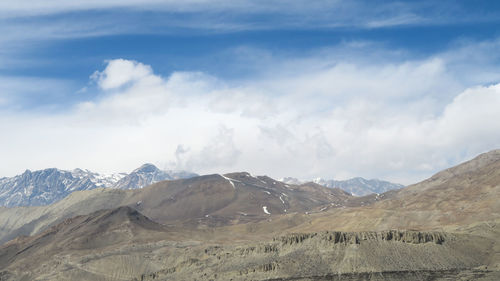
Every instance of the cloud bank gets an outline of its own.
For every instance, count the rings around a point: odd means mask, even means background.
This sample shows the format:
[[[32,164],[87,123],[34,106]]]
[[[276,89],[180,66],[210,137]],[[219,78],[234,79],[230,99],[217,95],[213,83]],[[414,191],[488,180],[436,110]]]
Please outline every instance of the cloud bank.
[[[213,173],[244,171],[276,177],[293,176],[305,179],[320,177],[340,179],[355,176],[383,178],[407,184],[424,178],[437,171],[491,149],[498,148],[500,142],[500,84],[465,86],[449,68],[450,58],[432,57],[421,60],[381,63],[376,64],[366,60],[338,60],[327,62],[322,55],[305,59],[289,60],[276,63],[260,76],[245,80],[231,81],[198,72],[175,72],[165,77],[156,73],[152,67],[136,61],[121,59],[108,60],[104,68],[90,75],[91,90],[99,93],[96,98],[75,104],[65,111],[57,113],[0,113],[0,130],[5,133],[0,150],[0,155],[12,161],[0,163],[0,169],[11,175],[28,168],[34,169],[55,166],[62,168],[84,167],[104,172],[128,171],[145,162],[153,162],[163,168],[192,170],[199,173]]]

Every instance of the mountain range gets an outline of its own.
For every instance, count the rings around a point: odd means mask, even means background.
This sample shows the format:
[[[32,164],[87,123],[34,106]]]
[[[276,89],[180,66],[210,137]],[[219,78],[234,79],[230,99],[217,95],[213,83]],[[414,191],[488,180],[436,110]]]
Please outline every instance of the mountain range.
[[[90,170],[76,169],[69,171],[61,170],[53,168],[35,171],[26,170],[23,174],[9,178],[0,178],[0,206],[12,207],[17,206],[39,206],[51,204],[64,198],[74,191],[90,190],[97,188],[134,189],[143,187],[159,181],[193,177],[197,174],[184,171],[163,171],[151,164],[145,164],[129,173],[120,173],[108,175],[104,175],[89,171]]]
[[[78,168],[70,171],[61,170],[54,168],[35,171],[26,170],[23,174],[9,178],[0,178],[0,206],[12,207],[17,206],[41,206],[51,204],[64,198],[75,191],[89,190],[99,188],[132,189],[141,188],[160,181],[180,179],[194,177],[198,174],[184,171],[164,171],[151,164],[145,164],[129,173],[120,173],[105,175]],[[359,177],[344,181],[316,179],[312,182],[331,188],[339,188],[346,191],[355,196],[362,196],[374,193],[382,193],[390,190],[402,188],[402,185],[376,179],[368,180]],[[280,180],[287,184],[302,184],[307,183],[290,177]]]
[[[232,225],[265,220],[277,214],[312,213],[340,207],[360,206],[366,203],[340,189],[333,189],[312,183],[297,185],[288,185],[266,176],[255,177],[245,172],[222,175],[218,174],[199,176],[191,178],[159,182],[143,188],[129,190],[105,188],[74,192],[65,198],[51,205],[28,208],[0,208],[0,243],[21,235],[31,235],[62,220],[76,216],[87,215],[93,211],[128,206],[136,209],[149,218],[161,224],[179,224],[183,226],[204,225],[208,227]]]
[[[344,190],[348,192],[354,196],[363,196],[371,194],[380,194],[392,190],[399,189],[404,187],[404,185],[399,184],[381,180],[377,179],[372,179],[368,180],[361,177],[356,177],[346,180],[326,180],[322,178],[318,178],[311,181],[320,185],[322,185],[331,188],[339,188]],[[284,182],[292,184],[300,184],[306,182],[292,177],[287,177],[280,180]]]
[[[62,200],[48,206],[0,208],[0,280],[332,280],[500,280],[500,189],[500,150],[495,150],[438,173],[426,180],[400,189],[363,196],[355,196],[338,188],[330,188],[311,182],[300,184],[284,183],[265,176],[254,176],[245,172],[206,175],[183,179],[163,181],[138,189],[99,188],[74,192]]]

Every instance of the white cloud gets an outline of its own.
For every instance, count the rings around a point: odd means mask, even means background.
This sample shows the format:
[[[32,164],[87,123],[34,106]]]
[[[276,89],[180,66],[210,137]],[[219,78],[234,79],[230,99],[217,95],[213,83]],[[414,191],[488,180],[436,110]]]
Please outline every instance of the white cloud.
[[[152,80],[157,80],[155,76],[153,75],[151,67],[135,61],[126,60],[122,59],[118,59],[109,61],[106,67],[102,72],[96,71],[91,77],[91,79],[95,80],[98,84],[100,88],[106,90],[115,89],[124,86],[125,84],[132,83],[144,80],[148,78]],[[155,81],[151,81],[154,83]]]
[[[500,84],[496,84],[488,87],[476,87],[468,89],[456,97],[451,104],[446,107],[442,116],[438,121],[437,126],[439,129],[438,138],[443,143],[443,147],[459,143],[462,147],[474,150],[482,146],[492,146],[499,145],[500,134],[498,122],[500,115]]]
[[[265,73],[272,73],[242,81],[226,81],[198,72],[177,72],[165,77],[155,74],[151,67],[138,62],[120,59],[108,61],[105,68],[93,76],[101,90],[100,98],[80,103],[66,113],[52,114],[0,114],[0,131],[9,133],[9,138],[1,139],[0,154],[12,161],[0,165],[1,170],[11,174],[20,172],[26,168],[44,168],[50,166],[65,168],[81,167],[110,172],[131,170],[145,162],[154,162],[166,168],[186,168],[201,173],[215,173],[246,170],[256,174],[268,174],[275,177],[294,176],[307,179],[316,177],[339,178],[354,176],[377,177],[408,183],[424,178],[432,173],[497,146],[500,142],[500,102],[500,85],[468,87],[460,83],[448,67],[449,60],[437,56],[419,61],[407,61],[376,64],[370,61],[339,60],[318,64],[316,60],[279,62]],[[279,71],[280,66],[288,68],[296,63],[298,71]]]

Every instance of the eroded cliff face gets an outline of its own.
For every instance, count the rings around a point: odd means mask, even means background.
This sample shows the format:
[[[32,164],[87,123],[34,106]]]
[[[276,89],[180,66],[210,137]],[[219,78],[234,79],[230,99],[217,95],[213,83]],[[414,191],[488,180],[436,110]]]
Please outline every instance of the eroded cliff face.
[[[289,235],[274,238],[274,241],[281,242],[282,245],[288,245],[299,244],[308,239],[314,238],[325,241],[332,244],[360,244],[364,241],[396,241],[405,243],[418,244],[431,242],[433,243],[440,244],[444,243],[446,239],[453,239],[452,235],[441,232],[429,232],[411,231],[389,230],[391,231],[375,232],[344,232],[336,231],[332,232],[308,233],[289,234]]]
[[[148,220],[129,208],[123,208],[96,213],[89,218],[79,217],[67,220],[55,228],[34,237],[20,238],[12,244],[20,247],[4,248],[0,261],[11,265],[0,273],[0,280],[135,280],[204,280],[455,280],[461,278],[467,280],[500,280],[500,267],[493,266],[498,259],[498,235],[471,235],[485,231],[461,232],[436,232],[393,230],[378,232],[351,232],[331,231],[308,233],[295,233],[279,236],[262,243],[245,240],[238,242],[225,243],[194,240],[172,241],[153,239],[152,232],[162,234],[161,229],[148,227]],[[119,234],[123,237],[150,238],[145,240],[135,239],[114,245],[113,247],[83,250],[74,243],[82,233],[93,233],[104,225],[107,230],[99,239]],[[73,233],[71,240],[63,241],[58,234]],[[123,232],[122,221],[133,222],[124,224],[131,232]],[[83,222],[95,228],[80,228]],[[491,230],[493,225],[484,225]],[[48,247],[42,247],[46,241]],[[49,251],[56,251],[52,256]]]
[[[345,280],[380,280],[402,279],[415,280],[430,277],[458,276],[468,270],[470,274],[475,274],[471,269],[484,263],[486,250],[490,242],[483,238],[449,233],[390,230],[381,232],[327,232],[290,234],[274,238],[271,242],[252,245],[229,246],[213,246],[197,249],[185,250],[173,264],[165,265],[165,269],[140,276],[136,280],[313,280],[334,280],[341,277]]]

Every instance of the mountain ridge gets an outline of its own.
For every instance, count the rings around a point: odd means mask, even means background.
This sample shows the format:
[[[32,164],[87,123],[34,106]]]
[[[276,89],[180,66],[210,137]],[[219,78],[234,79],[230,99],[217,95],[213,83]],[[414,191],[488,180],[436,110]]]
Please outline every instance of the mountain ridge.
[[[196,174],[184,171],[164,171],[151,164],[145,164],[129,173],[118,173],[109,175],[105,175],[78,168],[70,171],[54,168],[50,168],[34,171],[26,170],[23,174],[8,178],[9,177],[0,178],[0,206],[12,207],[19,206],[39,206],[48,205],[63,199],[71,193],[75,191],[89,190],[102,187],[120,189],[131,189],[140,188],[162,180],[170,180],[195,176]]]
[[[310,181],[302,181],[296,178],[290,177],[286,177],[280,180],[286,183],[298,184],[308,182],[312,182],[331,188],[339,188],[355,196],[364,196],[372,194],[380,194],[392,190],[400,189],[404,187],[404,185],[387,181],[376,179],[367,179],[360,177],[355,177],[350,179],[344,180],[326,180],[322,178],[317,178]]]
[[[364,203],[342,190],[327,188],[317,184],[289,185],[265,176],[254,177],[247,173],[241,172],[221,175],[217,174],[207,175],[170,181],[162,181],[141,189],[128,190],[103,188],[74,192],[62,200],[48,206],[30,207],[0,208],[0,243],[12,239],[17,235],[32,235],[63,219],[79,215],[85,215],[95,210],[114,208],[120,206],[129,206],[135,208],[156,222],[173,224],[178,223],[196,227],[203,225],[208,227],[238,224],[269,219],[276,216],[292,213],[308,213],[321,212],[331,208],[339,208],[347,206],[360,206]]]

